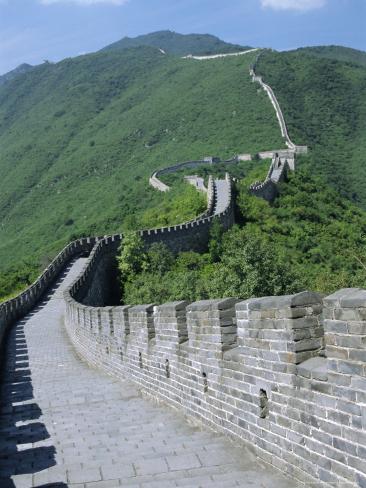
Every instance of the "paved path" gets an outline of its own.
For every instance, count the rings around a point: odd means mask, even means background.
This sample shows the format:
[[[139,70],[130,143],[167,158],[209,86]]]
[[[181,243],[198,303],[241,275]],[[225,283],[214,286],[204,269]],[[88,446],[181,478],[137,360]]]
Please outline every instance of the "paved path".
[[[215,214],[219,214],[225,210],[228,206],[230,202],[230,183],[225,179],[216,179],[214,183],[216,188],[216,203],[214,211]]]
[[[255,48],[247,50],[238,52],[230,53],[219,54],[204,56],[195,56],[191,55],[185,56],[181,59],[187,59],[204,60],[208,60],[222,58],[235,56],[239,56],[254,52],[259,50],[259,48]]]
[[[200,177],[197,175],[188,175],[184,177],[184,179],[185,181],[193,186],[198,190],[207,193],[207,188],[205,187],[205,183],[204,178]]]
[[[224,437],[190,425],[182,415],[164,406],[158,406],[140,396],[135,386],[128,382],[116,381],[96,370],[91,369],[76,356],[64,330],[62,290],[81,269],[86,260],[80,258],[69,269],[46,301],[13,328],[7,344],[7,362],[2,371],[0,427],[0,488],[63,487],[104,488],[122,486],[131,486],[143,488],[200,487],[294,488],[295,484],[259,463],[250,452],[229,442]]]

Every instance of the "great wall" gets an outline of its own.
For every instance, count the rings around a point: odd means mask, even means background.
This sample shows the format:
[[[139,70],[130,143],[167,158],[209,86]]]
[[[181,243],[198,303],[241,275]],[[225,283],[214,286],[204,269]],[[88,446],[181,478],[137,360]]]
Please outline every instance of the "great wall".
[[[4,357],[9,380],[2,389],[0,426],[8,437],[1,444],[9,461],[0,465],[11,486],[36,486],[57,481],[57,486],[193,486],[260,486],[282,488],[299,486],[353,488],[366,486],[366,289],[343,289],[328,297],[306,291],[292,296],[253,298],[243,301],[235,298],[203,301],[131,306],[118,304],[113,260],[124,236],[118,235],[81,239],[67,245],[34,284],[19,296],[0,305],[0,340],[8,339]],[[225,180],[209,180],[207,211],[196,219],[181,225],[140,232],[145,244],[163,241],[174,251],[206,248],[211,221],[217,217],[226,229],[234,223],[234,215],[230,175]],[[275,109],[288,149],[269,152],[272,161],[266,180],[251,185],[250,192],[271,201],[277,194],[277,185],[294,166],[295,155],[306,150],[291,143],[282,112],[273,92],[255,73],[254,66],[251,75],[267,91]],[[209,427],[206,441],[203,435],[177,431],[169,409],[157,405],[148,424],[137,417],[145,415],[145,408],[135,398],[135,390],[126,380],[130,381],[150,398],[172,407],[194,421]],[[121,409],[127,419],[129,435],[111,432]],[[29,419],[41,419],[59,445],[47,444],[47,432],[38,432]],[[94,386],[104,393],[95,409],[87,400]],[[84,445],[89,431],[95,434],[95,453]],[[80,358],[94,368],[89,370],[72,355],[69,340]],[[80,427],[80,412],[91,417],[85,419],[87,429]],[[156,430],[154,414],[161,421],[162,437]],[[98,459],[98,449],[110,452],[109,458]],[[35,398],[43,406],[45,414],[38,414]],[[33,452],[24,458],[29,442],[33,442]],[[152,452],[145,445],[147,436],[154,444]],[[138,416],[131,415],[125,407],[132,406]],[[69,444],[74,446],[71,460],[67,453]],[[144,432],[136,438],[134,424]],[[236,444],[225,444],[225,437],[232,439]],[[212,439],[211,430],[222,435]],[[71,415],[79,418],[79,423],[73,423]],[[187,163],[208,164],[205,160]],[[27,469],[18,471],[24,461]],[[28,383],[33,376],[34,390]],[[164,439],[166,449],[158,447]],[[159,181],[159,172],[151,177]],[[108,374],[99,377],[97,370]],[[64,337],[64,324],[68,338]]]

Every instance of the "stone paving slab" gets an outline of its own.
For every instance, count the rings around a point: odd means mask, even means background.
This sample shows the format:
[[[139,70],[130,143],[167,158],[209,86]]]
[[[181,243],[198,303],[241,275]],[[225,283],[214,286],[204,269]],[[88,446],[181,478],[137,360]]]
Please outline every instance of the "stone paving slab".
[[[192,425],[186,421],[183,415],[166,407],[154,404],[141,396],[134,384],[115,380],[96,370],[90,368],[77,357],[67,337],[63,323],[64,305],[61,292],[81,270],[85,263],[85,259],[79,259],[70,267],[47,299],[11,330],[6,351],[6,363],[2,371],[0,393],[0,488],[46,488],[103,488],[126,487],[150,488],[181,487],[221,487],[296,488],[296,484],[259,462],[249,450],[233,444],[225,437]]]

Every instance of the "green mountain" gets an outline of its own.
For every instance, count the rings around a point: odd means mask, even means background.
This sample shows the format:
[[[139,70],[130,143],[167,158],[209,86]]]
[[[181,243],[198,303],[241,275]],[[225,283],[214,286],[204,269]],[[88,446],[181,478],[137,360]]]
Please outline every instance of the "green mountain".
[[[287,123],[290,135],[298,144],[306,144],[311,148],[308,161],[314,174],[319,174],[343,195],[352,200],[362,207],[366,209],[366,166],[365,162],[366,144],[366,67],[359,63],[341,61],[334,59],[318,58],[312,48],[280,53],[265,51],[260,57],[256,69],[272,87],[282,107]]]
[[[9,81],[10,81],[17,76],[24,74],[33,69],[34,67],[26,63],[19,65],[18,67],[11,71],[0,76],[0,85],[1,85]]]
[[[317,57],[322,58],[341,61],[348,63],[359,64],[366,67],[366,52],[346,47],[340,46],[317,46],[298,49],[297,52],[301,53],[310,54]]]
[[[266,94],[249,78],[249,68],[256,61],[257,52],[205,62],[180,58],[185,54],[205,54],[242,49],[209,36],[184,36],[169,32],[161,32],[134,39],[123,40],[100,52],[52,64],[46,63],[16,75],[0,86],[0,298],[27,284],[69,240],[85,235],[99,235],[134,228],[175,223],[192,217],[202,209],[203,201],[191,188],[178,184],[176,190],[164,195],[148,187],[148,176],[155,170],[175,162],[211,156],[230,157],[235,153],[252,153],[284,146],[273,108]],[[366,141],[366,70],[361,56],[342,48],[325,47],[304,49],[282,53],[266,50],[260,55],[256,69],[273,88],[283,109],[292,140],[310,146],[310,154],[299,161],[304,171],[291,187],[300,197],[285,188],[278,207],[262,208],[260,200],[250,204],[248,210],[257,216],[242,223],[242,238],[233,232],[233,242],[220,249],[227,258],[220,264],[224,276],[237,265],[236,254],[246,261],[250,250],[248,230],[257,237],[251,249],[269,246],[257,258],[266,268],[273,250],[278,258],[263,290],[277,292],[295,288],[296,282],[309,288],[324,289],[322,282],[336,288],[341,282],[329,282],[330,273],[339,273],[344,283],[361,282],[358,258],[364,263],[364,255],[355,252],[362,244],[364,214],[344,197],[366,209],[365,165]],[[205,276],[216,266],[217,253],[212,262],[186,258],[177,265],[202,269]],[[299,282],[290,274],[283,273],[281,283],[276,281],[286,248],[290,253],[291,270],[304,279]],[[247,175],[258,162],[252,161],[235,170],[237,178]],[[201,295],[213,296],[223,290],[211,288]],[[357,256],[347,261],[341,247]],[[313,208],[317,186],[322,197]],[[328,183],[341,195],[337,201]],[[337,241],[334,245],[327,241],[326,234]],[[318,220],[316,227],[304,223]],[[238,201],[238,208],[244,208],[243,199]],[[211,274],[212,287],[218,281]],[[322,235],[318,245],[315,235]],[[266,233],[274,237],[269,243]]]
[[[108,51],[66,60],[56,64],[44,64],[0,87],[0,267],[4,281],[30,281],[28,270],[34,275],[37,268],[45,265],[70,239],[84,235],[98,235],[117,232],[137,222],[146,225],[145,211],[159,204],[163,195],[148,187],[148,178],[152,171],[178,161],[201,158],[208,155],[227,157],[243,152],[254,153],[283,146],[283,142],[275,115],[267,95],[251,82],[248,69],[256,53],[204,62],[165,55],[155,48],[141,47],[119,51]]]
[[[214,36],[207,34],[191,34],[185,35],[166,30],[168,31],[161,31],[139,36],[134,38],[126,37],[104,48],[103,51],[117,50],[119,51],[133,47],[146,46],[158,48],[168,53],[182,56],[191,54],[194,55],[208,55],[220,53],[225,53],[241,51],[250,48],[227,43]]]

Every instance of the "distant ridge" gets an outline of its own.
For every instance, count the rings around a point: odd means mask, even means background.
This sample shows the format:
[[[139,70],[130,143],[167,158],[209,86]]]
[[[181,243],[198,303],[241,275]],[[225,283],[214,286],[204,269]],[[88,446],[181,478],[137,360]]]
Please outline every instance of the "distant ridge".
[[[328,46],[317,46],[300,48],[295,51],[303,53],[307,53],[317,57],[351,63],[356,63],[366,67],[366,52],[359,50],[342,46],[330,45]]]
[[[33,66],[26,63],[23,63],[13,70],[1,76],[0,77],[0,85],[2,85],[8,81],[12,80],[14,78],[19,75],[23,74],[33,69],[34,68]]]
[[[145,46],[155,47],[161,49],[167,53],[178,55],[205,55],[234,52],[251,48],[248,46],[244,46],[227,43],[212,35],[206,34],[190,34],[186,35],[166,30],[143,35],[133,38],[126,37],[102,49],[101,51],[122,50],[134,47]]]

